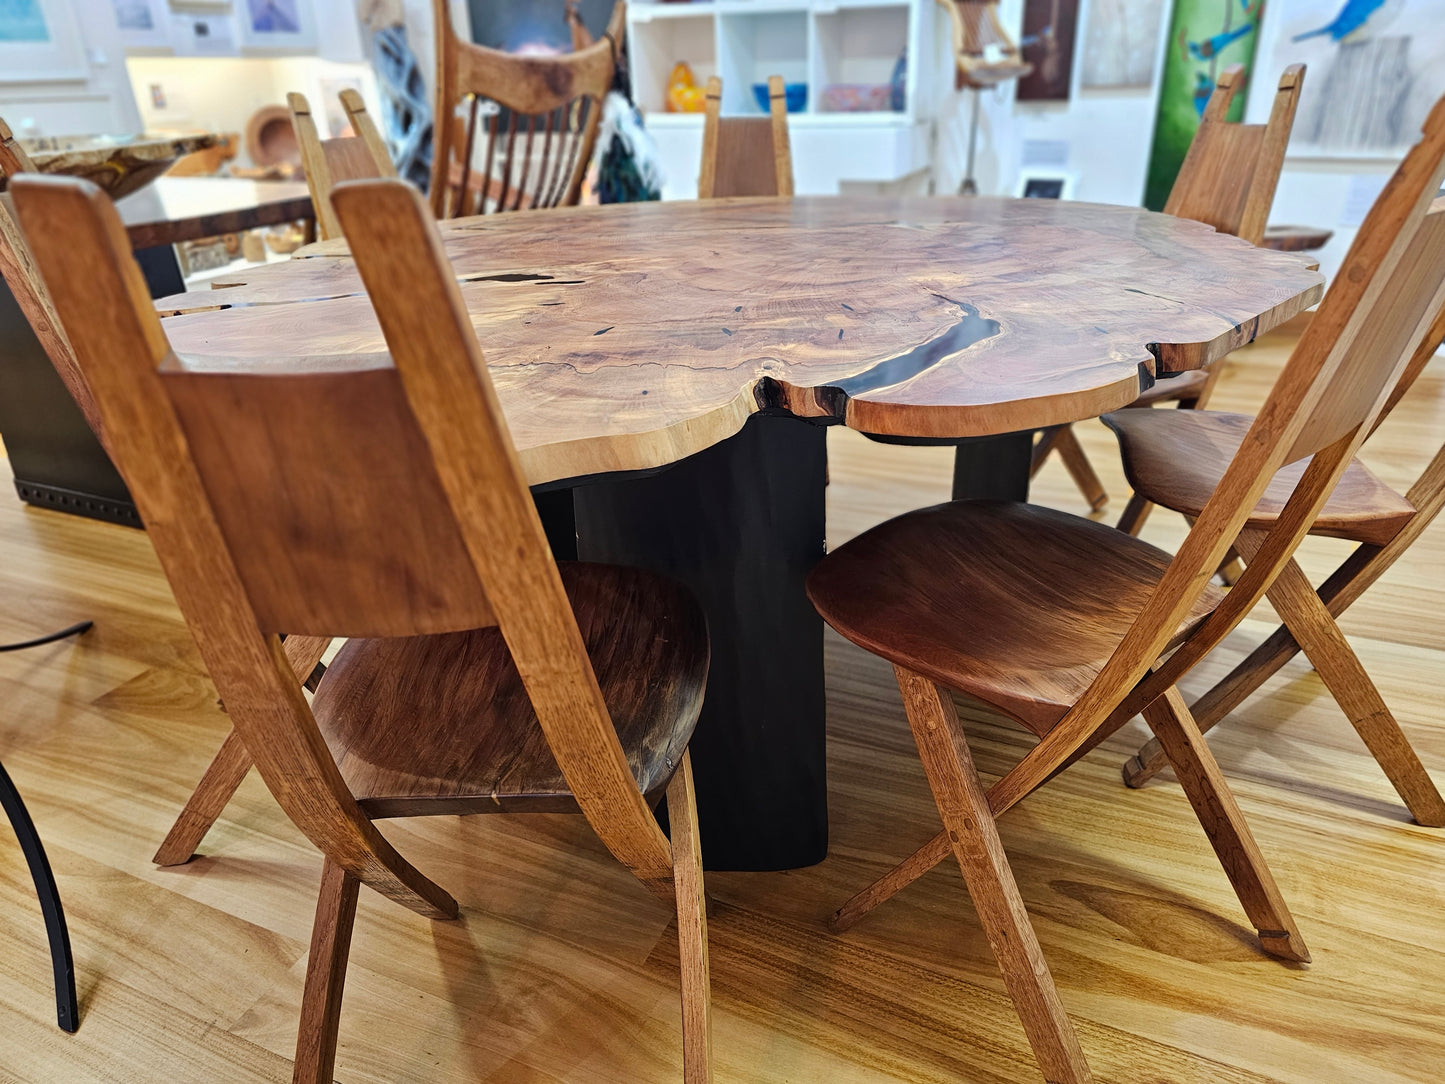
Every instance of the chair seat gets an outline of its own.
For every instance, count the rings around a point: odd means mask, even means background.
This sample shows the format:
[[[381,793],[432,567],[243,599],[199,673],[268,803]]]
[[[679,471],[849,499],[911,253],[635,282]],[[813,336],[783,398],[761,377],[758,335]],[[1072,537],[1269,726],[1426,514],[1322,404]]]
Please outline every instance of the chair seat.
[[[550,750],[499,629],[492,627],[464,632],[406,638],[349,640],[326,671],[313,701],[313,711],[345,779],[362,806],[373,817],[504,811],[575,812],[578,806]],[[635,780],[651,802],[659,799],[685,751],[701,708],[709,658],[706,621],[688,590],[672,580],[634,569],[560,562],[561,575],[602,692]]]
[[[1254,419],[1247,415],[1198,410],[1157,412],[1126,410],[1107,415],[1103,419],[1118,435],[1126,475],[1135,492],[1153,502],[1189,516],[1198,515],[1214,491]],[[1356,460],[1349,465],[1310,533],[1376,545],[1386,545],[1416,513],[1415,507]],[[1266,529],[1273,525],[1310,460],[1306,458],[1279,470],[1248,522],[1251,528]]]
[[[1147,390],[1143,392],[1129,405],[1129,409],[1152,406],[1160,403],[1184,401],[1197,399],[1204,391],[1209,381],[1210,372],[1200,369],[1185,371],[1176,375],[1159,379]]]
[[[1124,636],[1170,562],[1170,554],[1108,526],[1033,504],[962,500],[899,516],[857,537],[826,557],[809,576],[807,593],[830,626],[867,650],[999,709],[1042,736],[1053,728],[1085,691]],[[1185,634],[1217,606],[1223,592],[1210,587],[1179,631]]]

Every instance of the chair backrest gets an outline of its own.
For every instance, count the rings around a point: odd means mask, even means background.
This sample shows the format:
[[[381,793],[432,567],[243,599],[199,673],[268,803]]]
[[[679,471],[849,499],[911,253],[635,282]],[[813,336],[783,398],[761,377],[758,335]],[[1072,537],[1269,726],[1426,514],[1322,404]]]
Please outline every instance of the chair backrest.
[[[335,185],[347,180],[397,177],[397,173],[381,136],[366,109],[364,101],[355,89],[348,88],[340,93],[341,102],[356,134],[352,137],[321,139],[307,99],[300,93],[288,93],[287,101],[306,179],[315,209],[320,239],[341,237],[340,225],[330,204],[330,194]]]
[[[1221,73],[1165,205],[1165,213],[1204,222],[1219,230],[1257,244],[1262,242],[1294,120],[1305,72],[1303,64],[1288,66],[1280,78],[1269,121],[1264,126],[1228,122],[1227,118],[1233,98],[1245,83],[1243,66],[1233,64]]]
[[[7,197],[0,197],[0,276],[5,280],[46,354],[94,432],[104,442],[102,422],[89,389],[76,362],[68,340],[59,326],[47,292],[34,267],[29,248],[11,216]],[[8,125],[0,117],[0,178],[8,180],[21,173],[37,172],[34,163],[15,141]]]
[[[708,79],[705,95],[705,118],[701,167],[699,178],[699,198],[759,196],[793,196],[794,189],[784,81],[779,75],[769,77],[769,117],[721,117],[722,82],[716,75]]]
[[[461,41],[452,26],[447,0],[433,0],[437,64],[436,100],[430,197],[432,210],[438,218],[577,203],[596,140],[605,96],[612,85],[625,22],[625,2],[618,0],[602,39],[565,56],[519,56]]]
[[[952,50],[955,60],[955,87],[960,90],[966,87],[985,89],[1028,74],[1033,70],[1033,65],[1023,61],[1018,47],[1005,30],[997,14],[998,0],[936,0],[950,16]]]
[[[1212,496],[1121,644],[1082,698],[1028,758],[1031,763],[1000,795],[1004,807],[1060,766],[1107,719],[1126,720],[1170,686],[1232,630],[1257,603],[1306,533],[1388,400],[1391,388],[1409,367],[1445,303],[1445,199],[1435,200],[1445,173],[1445,102],[1442,98],[1426,121],[1424,138],[1409,153],[1365,221],[1341,269]],[[1222,603],[1163,664],[1158,662],[1279,468],[1308,454],[1314,457],[1258,552]]]
[[[111,451],[137,503],[172,588],[227,710],[273,794],[300,828],[333,860],[383,893],[428,913],[446,912],[451,900],[404,861],[377,832],[346,787],[280,647],[278,631],[347,635],[408,635],[497,624],[511,651],[554,755],[587,818],[610,849],[646,881],[670,876],[670,850],[627,766],[525,481],[434,221],[414,189],[395,179],[339,185],[332,199],[391,350],[392,364],[333,368],[311,377],[188,373],[173,355],[110,202],[95,187],[63,178],[34,178],[16,184],[18,215],[112,436]],[[379,452],[351,462],[371,442]],[[306,580],[304,590],[276,589]]]

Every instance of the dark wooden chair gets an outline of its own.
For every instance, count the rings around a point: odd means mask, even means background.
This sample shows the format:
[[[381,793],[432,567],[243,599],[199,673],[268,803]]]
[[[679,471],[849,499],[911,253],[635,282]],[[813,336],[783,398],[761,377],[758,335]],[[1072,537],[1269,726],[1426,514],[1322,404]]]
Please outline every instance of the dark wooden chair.
[[[603,99],[612,85],[625,22],[625,2],[618,0],[602,39],[568,55],[552,57],[519,56],[461,41],[451,23],[447,0],[433,0],[437,63],[431,205],[438,218],[578,203],[600,125]],[[580,40],[573,22],[574,42]]]
[[[322,240],[341,236],[340,226],[330,204],[330,193],[336,184],[355,179],[394,178],[397,174],[384,141],[366,109],[364,101],[356,90],[348,88],[340,93],[341,102],[356,136],[322,140],[308,102],[304,95],[295,92],[288,94],[287,101],[306,179],[315,209],[319,236]]]
[[[1101,524],[1029,504],[964,500],[904,515],[861,535],[825,558],[810,575],[808,592],[826,621],[851,641],[891,661],[945,831],[836,912],[833,925],[841,930],[951,853],[955,856],[1043,1072],[1049,1081],[1088,1081],[1090,1072],[1057,994],[1000,844],[995,819],[1141,711],[1160,742],[1267,952],[1301,962],[1310,957],[1252,835],[1176,685],[1243,618],[1275,583],[1349,465],[1445,298],[1445,228],[1418,228],[1445,174],[1445,99],[1366,221],[1334,285],[1175,556]],[[951,695],[956,691],[991,706],[1039,736],[1038,744],[989,789],[979,781]],[[1260,534],[1241,579],[1228,594],[1210,585],[1211,576],[1283,466],[1309,458],[1282,509]]]
[[[699,178],[699,198],[762,196],[793,196],[794,188],[784,82],[781,76],[769,77],[769,115],[765,117],[721,117],[722,82],[716,75],[709,79],[705,90],[705,114],[702,157]]]
[[[273,795],[325,858],[305,988],[294,1081],[331,1081],[343,984],[358,891],[362,883],[430,918],[455,917],[457,902],[394,849],[374,826],[376,818],[522,810],[581,811],[603,842],[652,892],[677,907],[682,967],[685,1076],[690,1081],[710,1080],[706,924],[688,742],[700,710],[708,661],[706,625],[696,602],[673,581],[623,568],[554,562],[434,222],[417,192],[396,179],[338,186],[331,199],[384,332],[394,366],[271,379],[191,371],[171,352],[112,204],[95,187],[65,178],[23,178],[14,185],[19,219],[110,433],[110,442],[180,606],[234,726]],[[278,632],[349,638],[308,704]],[[652,811],[666,794],[673,840],[662,835]]]
[[[1245,82],[1242,65],[1233,65],[1222,71],[1164,209],[1164,213],[1194,219],[1258,245],[1263,242],[1268,215],[1273,202],[1302,87],[1305,68],[1299,64],[1288,67],[1280,78],[1268,124],[1256,125],[1228,122],[1230,105]],[[1056,450],[1094,513],[1107,504],[1107,494],[1070,425],[1044,430],[1035,446],[1030,473],[1036,474]],[[1223,368],[1219,362],[1207,369],[1191,371],[1158,381],[1130,406],[1140,408],[1172,402],[1184,410],[1204,407]],[[1147,503],[1135,493],[1120,525],[1136,535],[1149,511]]]
[[[1420,825],[1445,828],[1445,802],[1335,620],[1411,546],[1445,506],[1445,450],[1443,446],[1403,496],[1377,478],[1358,459],[1351,464],[1310,529],[1310,534],[1351,540],[1357,547],[1316,592],[1292,559],[1267,594],[1283,625],[1190,708],[1203,732],[1222,720],[1302,649]],[[1185,417],[1153,417],[1144,412],[1122,411],[1103,418],[1119,437],[1126,473],[1136,493],[1155,503],[1188,515],[1196,514],[1252,420],[1246,415],[1197,411]],[[1278,517],[1302,468],[1298,463],[1279,473],[1252,515],[1237,547],[1247,561],[1257,551],[1260,537]],[[1391,394],[1380,420],[1401,400],[1445,339],[1445,311],[1443,307]],[[1168,763],[1153,740],[1123,767],[1125,782],[1140,787]],[[1445,231],[1445,198],[1437,201],[1422,230]]]

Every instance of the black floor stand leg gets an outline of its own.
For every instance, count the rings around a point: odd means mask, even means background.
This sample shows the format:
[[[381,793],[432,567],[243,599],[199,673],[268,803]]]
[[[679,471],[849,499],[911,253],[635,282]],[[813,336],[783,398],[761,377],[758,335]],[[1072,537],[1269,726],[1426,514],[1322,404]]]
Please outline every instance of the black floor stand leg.
[[[1029,479],[1035,431],[1027,430],[1008,434],[962,441],[956,447],[952,499],[982,499],[1016,501],[1028,501]]]
[[[0,764],[0,800],[27,862],[46,925],[54,975],[58,1024],[65,1032],[74,1033],[79,1027],[79,1013],[70,940],[57,887],[38,834],[26,807],[8,774]],[[0,653],[43,645],[84,632],[92,627],[92,622],[84,621],[54,633],[27,641],[0,646]]]
[[[79,1026],[79,1014],[70,941],[58,892],[50,866],[33,823],[7,772],[0,765],[0,799],[29,867],[46,925],[53,965],[58,1022],[61,1029],[73,1033]]]

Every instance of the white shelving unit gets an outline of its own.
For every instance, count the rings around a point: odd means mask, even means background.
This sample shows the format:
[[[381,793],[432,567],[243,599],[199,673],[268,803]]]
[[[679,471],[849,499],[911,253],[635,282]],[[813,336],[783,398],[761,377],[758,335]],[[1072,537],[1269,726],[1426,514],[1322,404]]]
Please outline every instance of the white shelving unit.
[[[934,26],[934,0],[694,0],[690,2],[638,2],[628,7],[632,90],[659,147],[666,178],[664,198],[694,198],[701,150],[702,114],[666,113],[667,84],[675,63],[686,61],[700,86],[715,73],[723,78],[723,112],[728,115],[761,115],[752,87],[774,74],[807,87],[806,108],[789,116],[796,189],[801,194],[834,194],[844,182],[897,182],[929,169],[932,86],[928,83],[930,58],[923,46]],[[902,111],[825,112],[824,89],[837,84],[889,85],[900,57],[907,57]]]

